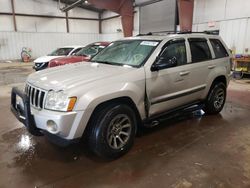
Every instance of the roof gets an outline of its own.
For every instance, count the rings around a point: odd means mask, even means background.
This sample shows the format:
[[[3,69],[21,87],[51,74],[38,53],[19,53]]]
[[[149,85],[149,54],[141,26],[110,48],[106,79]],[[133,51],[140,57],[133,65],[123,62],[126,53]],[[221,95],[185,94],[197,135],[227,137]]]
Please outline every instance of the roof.
[[[69,46],[64,46],[60,48],[83,48],[85,46],[75,45],[71,45],[73,46],[69,45]]]
[[[108,46],[111,42],[104,41],[100,41],[100,42],[91,43],[95,45]]]

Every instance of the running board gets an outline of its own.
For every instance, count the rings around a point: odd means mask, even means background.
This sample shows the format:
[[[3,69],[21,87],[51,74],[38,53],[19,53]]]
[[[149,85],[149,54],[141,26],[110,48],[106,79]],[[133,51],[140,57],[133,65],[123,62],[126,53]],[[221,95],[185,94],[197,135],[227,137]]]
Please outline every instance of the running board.
[[[183,114],[183,115],[186,114],[194,112],[198,110],[201,110],[204,106],[204,104],[199,102],[198,103],[194,103],[190,105],[186,105],[164,113],[155,115],[144,120],[143,121],[144,126],[147,127],[154,127],[158,125],[162,122],[175,117],[178,115]]]

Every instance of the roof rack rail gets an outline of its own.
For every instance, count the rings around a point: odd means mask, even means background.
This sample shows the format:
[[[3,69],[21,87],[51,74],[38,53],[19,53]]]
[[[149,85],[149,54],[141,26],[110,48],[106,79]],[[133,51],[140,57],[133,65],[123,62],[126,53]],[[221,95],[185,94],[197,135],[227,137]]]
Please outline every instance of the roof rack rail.
[[[218,30],[215,30],[211,31],[206,31],[200,32],[184,31],[167,31],[155,32],[151,32],[144,34],[139,34],[135,36],[145,36],[158,35],[162,35],[177,34],[196,34],[194,33],[198,34],[202,34],[215,35],[219,35],[219,31]]]
[[[219,31],[218,30],[215,30],[211,31],[207,31],[199,32],[185,31],[181,31],[176,33],[179,34],[190,34],[194,33],[195,35],[195,33],[200,34],[198,33],[202,34],[217,35],[219,35]]]
[[[149,36],[154,34],[151,32],[144,34],[138,34],[135,36]]]
[[[135,36],[143,36],[158,35],[163,35],[176,34],[176,31],[160,31],[158,32],[149,32],[145,34],[139,34]]]

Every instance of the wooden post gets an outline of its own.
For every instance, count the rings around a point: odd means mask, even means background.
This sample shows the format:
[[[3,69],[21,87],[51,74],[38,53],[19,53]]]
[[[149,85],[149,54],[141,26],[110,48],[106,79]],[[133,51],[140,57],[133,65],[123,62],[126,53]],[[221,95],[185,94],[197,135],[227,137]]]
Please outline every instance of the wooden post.
[[[68,11],[65,12],[66,16],[66,25],[67,33],[69,33],[69,24]]]
[[[102,32],[102,19],[101,14],[103,14],[99,12],[98,14],[99,22],[99,34],[103,33]]]
[[[17,31],[17,27],[16,20],[15,13],[14,0],[11,0],[12,14],[13,19],[14,31],[16,32]]]

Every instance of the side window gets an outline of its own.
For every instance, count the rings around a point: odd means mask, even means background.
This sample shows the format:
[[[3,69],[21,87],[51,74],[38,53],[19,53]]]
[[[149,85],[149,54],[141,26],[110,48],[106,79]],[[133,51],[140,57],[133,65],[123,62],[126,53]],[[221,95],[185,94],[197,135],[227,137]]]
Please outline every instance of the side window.
[[[75,54],[81,50],[83,48],[78,48],[74,50],[71,54]]]
[[[229,56],[225,48],[221,42],[220,40],[216,39],[210,39],[210,42],[213,48],[215,55],[216,58],[220,58],[227,57]]]
[[[177,41],[172,41],[168,42],[166,46],[163,50],[160,55],[160,57],[163,57],[166,61],[170,60],[174,58],[177,60],[177,66],[183,65],[188,63],[187,62],[186,51],[185,40],[181,40]]]
[[[208,60],[212,58],[211,53],[209,47],[207,43],[207,40],[202,38],[190,38],[189,40],[190,48],[191,52],[192,60],[193,63],[198,62],[200,62]]]

